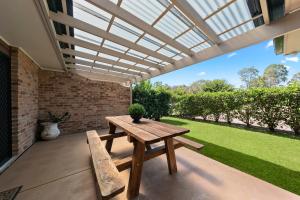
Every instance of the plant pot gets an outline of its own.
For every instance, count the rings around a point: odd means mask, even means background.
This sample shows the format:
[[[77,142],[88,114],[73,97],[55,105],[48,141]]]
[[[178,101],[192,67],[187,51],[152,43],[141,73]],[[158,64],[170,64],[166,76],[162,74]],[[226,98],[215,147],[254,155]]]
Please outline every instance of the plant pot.
[[[139,123],[141,118],[143,117],[141,116],[131,116],[132,120],[133,118],[133,123]]]
[[[42,124],[44,127],[44,129],[41,134],[41,139],[46,140],[53,140],[57,138],[60,134],[60,130],[58,128],[58,123],[44,122],[46,123],[42,123]]]

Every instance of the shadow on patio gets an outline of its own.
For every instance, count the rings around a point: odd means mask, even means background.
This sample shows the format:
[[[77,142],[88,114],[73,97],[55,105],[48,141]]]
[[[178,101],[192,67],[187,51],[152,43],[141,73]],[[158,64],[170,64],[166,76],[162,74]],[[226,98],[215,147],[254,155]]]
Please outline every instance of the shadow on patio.
[[[170,176],[168,173],[168,169],[165,155],[160,156],[145,163],[143,173],[139,199],[231,199],[282,199],[299,199],[298,196],[265,182],[246,174],[185,148],[181,148],[176,151],[178,166],[178,174]],[[17,198],[22,200],[33,199],[43,200],[50,199],[96,199],[96,194],[95,185],[90,166],[90,154],[86,139],[85,133],[76,134],[63,136],[54,141],[44,142],[37,142],[28,150],[7,170],[0,177],[0,191],[22,185],[23,187]],[[112,157],[115,158],[125,155],[130,154],[132,150],[132,144],[128,143],[126,138],[118,138],[115,143],[112,150]],[[120,173],[126,184],[128,181],[129,169]],[[113,199],[126,199],[126,191]]]

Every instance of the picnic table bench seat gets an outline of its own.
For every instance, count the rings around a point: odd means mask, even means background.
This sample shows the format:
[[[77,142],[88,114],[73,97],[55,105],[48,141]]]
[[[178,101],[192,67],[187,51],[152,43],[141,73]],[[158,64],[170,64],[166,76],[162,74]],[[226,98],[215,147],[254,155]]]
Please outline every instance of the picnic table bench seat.
[[[105,148],[98,135],[96,131],[87,131],[87,139],[89,147],[91,153],[91,157],[93,170],[96,180],[97,189],[97,193],[98,199],[102,199],[104,200],[109,199],[124,191],[125,185],[122,180],[119,172]]]

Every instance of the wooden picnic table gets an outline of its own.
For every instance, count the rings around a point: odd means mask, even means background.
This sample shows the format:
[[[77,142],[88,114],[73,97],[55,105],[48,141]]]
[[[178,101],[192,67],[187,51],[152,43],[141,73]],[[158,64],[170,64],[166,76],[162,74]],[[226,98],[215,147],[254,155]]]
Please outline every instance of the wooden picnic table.
[[[121,133],[127,135],[129,141],[133,143],[134,147],[133,154],[130,160],[122,162],[117,166],[118,170],[132,167],[131,168],[129,181],[127,194],[128,200],[138,196],[141,178],[143,163],[145,161],[160,155],[166,152],[168,165],[169,173],[172,174],[177,172],[177,167],[175,153],[174,149],[177,148],[176,144],[173,140],[174,137],[190,132],[188,129],[183,128],[143,118],[140,123],[132,123],[132,118],[128,115],[121,116],[106,117],[106,119],[109,123],[109,133],[113,136],[116,132],[116,128],[122,129],[125,132]],[[164,148],[156,149],[158,150],[151,149],[151,144],[159,142],[160,141],[164,141]],[[106,150],[110,153],[112,146],[114,137],[109,138],[105,136],[107,140],[106,146]]]

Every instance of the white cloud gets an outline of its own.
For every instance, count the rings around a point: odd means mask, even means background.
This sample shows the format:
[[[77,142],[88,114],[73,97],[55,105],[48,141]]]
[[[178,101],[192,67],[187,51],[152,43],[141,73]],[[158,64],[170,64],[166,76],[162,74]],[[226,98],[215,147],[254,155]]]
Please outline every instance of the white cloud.
[[[281,63],[286,63],[286,60],[283,59],[282,61],[281,59]]]
[[[196,75],[201,76],[205,76],[206,74],[206,72],[200,72]]]
[[[288,61],[295,62],[299,62],[299,57],[295,56],[291,57],[286,57],[285,60]]]
[[[273,40],[270,40],[265,47],[266,48],[272,47],[274,44],[273,45]]]
[[[237,53],[235,52],[231,53],[226,57],[230,58],[237,55]]]
[[[291,66],[285,65],[285,66],[289,72],[290,68],[291,70]]]

